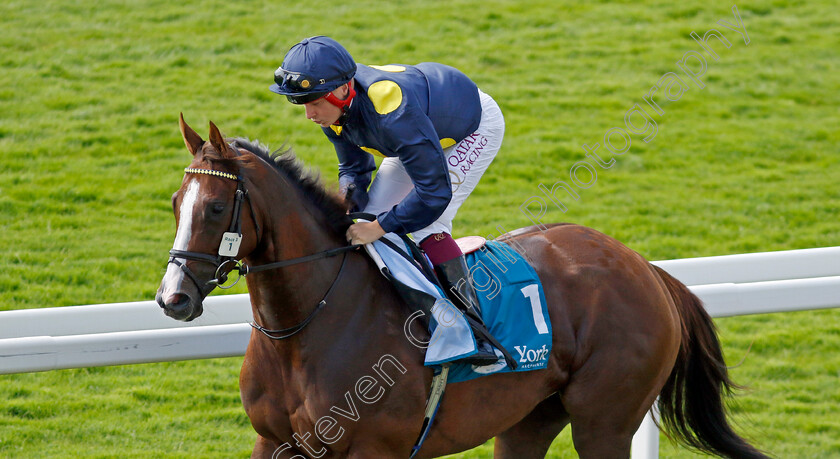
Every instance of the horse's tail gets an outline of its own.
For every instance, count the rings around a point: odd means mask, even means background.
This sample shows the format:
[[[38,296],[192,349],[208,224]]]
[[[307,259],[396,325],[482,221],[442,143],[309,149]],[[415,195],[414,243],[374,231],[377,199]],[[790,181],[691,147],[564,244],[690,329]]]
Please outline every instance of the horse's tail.
[[[763,458],[767,457],[734,432],[726,417],[727,411],[724,405],[724,397],[732,395],[733,389],[740,388],[730,380],[712,319],[705,310],[700,299],[684,285],[659,267],[654,266],[670,292],[676,304],[681,323],[682,335],[679,353],[673,369],[660,394],[658,406],[665,433],[688,446],[707,453],[732,458]]]

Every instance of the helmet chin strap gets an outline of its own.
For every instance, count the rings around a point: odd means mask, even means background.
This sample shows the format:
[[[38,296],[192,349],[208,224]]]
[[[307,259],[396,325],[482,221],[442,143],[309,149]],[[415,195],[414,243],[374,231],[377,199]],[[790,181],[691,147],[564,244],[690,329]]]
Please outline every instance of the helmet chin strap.
[[[351,104],[353,99],[356,95],[356,92],[352,84],[348,84],[348,96],[343,101],[330,92],[324,97],[326,101],[342,110],[342,114],[334,124],[337,125],[343,125],[347,118],[347,109]]]

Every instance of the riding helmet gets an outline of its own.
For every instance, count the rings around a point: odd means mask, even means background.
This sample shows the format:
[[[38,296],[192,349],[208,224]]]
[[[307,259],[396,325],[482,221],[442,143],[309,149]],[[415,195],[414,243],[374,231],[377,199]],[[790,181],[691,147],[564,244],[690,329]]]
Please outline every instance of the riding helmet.
[[[329,92],[350,81],[355,74],[357,67],[351,55],[341,44],[326,36],[315,36],[303,40],[292,47],[285,56],[282,64],[275,72],[274,78],[275,82],[269,89],[278,94],[285,95],[292,104],[304,104],[322,97]]]

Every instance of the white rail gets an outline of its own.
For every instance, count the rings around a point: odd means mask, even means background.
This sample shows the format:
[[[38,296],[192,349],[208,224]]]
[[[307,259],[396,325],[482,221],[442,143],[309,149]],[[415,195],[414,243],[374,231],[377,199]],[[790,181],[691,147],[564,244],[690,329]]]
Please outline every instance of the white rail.
[[[153,301],[75,306],[5,311],[0,312],[0,343],[5,342],[5,338],[13,338],[39,336],[57,336],[99,334],[103,333],[183,328],[192,328],[215,325],[247,323],[253,319],[248,295],[243,294],[237,295],[212,296],[205,299],[203,315],[191,322],[181,322],[164,315],[160,307]],[[0,360],[0,374],[4,368]],[[3,348],[0,344],[0,355]]]
[[[0,374],[44,371],[60,369],[235,356],[244,355],[251,329],[247,324],[252,318],[248,295],[227,295],[207,298],[204,315],[192,322],[184,323],[166,317],[153,301],[9,311],[0,312]],[[701,298],[712,317],[718,317],[840,307],[840,247],[720,256],[653,262],[683,282]],[[633,459],[658,457],[658,431],[648,415],[634,438]]]
[[[820,248],[743,254],[659,261],[652,262],[689,286],[722,283],[743,283],[836,276],[840,275],[840,247]]]
[[[206,326],[62,336],[33,336],[0,340],[0,373],[11,373],[34,372],[61,369],[158,362],[237,356],[244,355],[249,340],[251,327],[247,324],[207,325]]]

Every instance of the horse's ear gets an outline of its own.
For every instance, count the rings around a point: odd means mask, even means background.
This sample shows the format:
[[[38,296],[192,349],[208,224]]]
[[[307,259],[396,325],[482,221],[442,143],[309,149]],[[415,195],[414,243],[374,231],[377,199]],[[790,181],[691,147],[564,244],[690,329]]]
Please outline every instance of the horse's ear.
[[[214,123],[210,120],[210,134],[209,138],[211,145],[213,145],[216,150],[220,152],[223,158],[232,158],[234,155],[221,133]]]
[[[180,113],[179,124],[184,141],[187,148],[194,157],[200,150],[204,143],[200,136],[190,127],[187,124],[184,120],[182,112]]]

